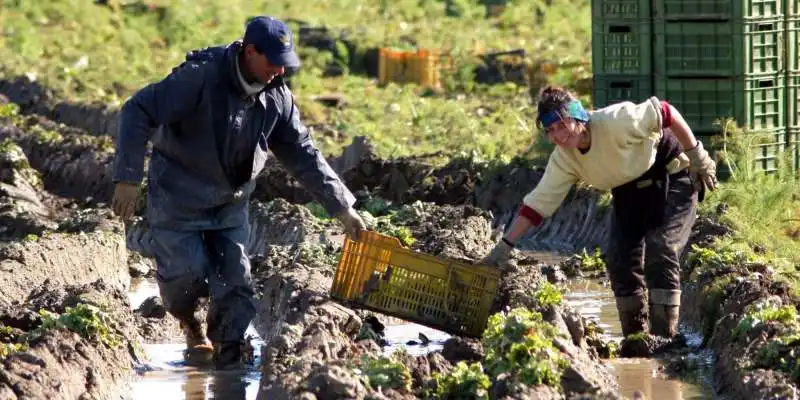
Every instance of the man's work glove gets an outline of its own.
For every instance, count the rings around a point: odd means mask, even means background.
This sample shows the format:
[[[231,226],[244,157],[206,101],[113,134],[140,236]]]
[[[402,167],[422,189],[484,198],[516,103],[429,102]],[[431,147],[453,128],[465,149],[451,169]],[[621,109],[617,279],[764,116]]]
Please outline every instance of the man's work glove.
[[[495,246],[489,254],[481,260],[479,264],[484,265],[498,267],[503,265],[508,262],[513,246],[509,244],[505,239],[501,239]]]
[[[116,184],[112,202],[112,208],[114,213],[121,218],[123,222],[128,222],[132,217],[135,211],[138,197],[139,185],[137,184],[126,182],[120,182]]]
[[[689,169],[692,180],[698,192],[703,193],[705,188],[712,191],[716,188],[717,181],[716,174],[716,163],[710,157],[708,153],[703,147],[702,142],[697,141],[697,146],[685,152],[690,160],[690,164]]]
[[[344,226],[345,233],[353,240],[359,240],[359,235],[362,230],[366,230],[366,226],[361,216],[357,213],[355,209],[352,207],[336,216],[337,218]]]

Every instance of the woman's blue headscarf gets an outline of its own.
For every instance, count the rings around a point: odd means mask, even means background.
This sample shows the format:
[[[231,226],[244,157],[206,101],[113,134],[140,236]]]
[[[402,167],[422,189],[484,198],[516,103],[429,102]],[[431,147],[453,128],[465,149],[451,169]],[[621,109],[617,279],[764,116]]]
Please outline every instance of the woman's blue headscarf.
[[[585,122],[589,122],[589,115],[583,107],[579,100],[575,99],[566,104],[564,108],[551,111],[538,117],[544,129],[556,122],[560,121],[561,117],[565,115],[579,121]]]

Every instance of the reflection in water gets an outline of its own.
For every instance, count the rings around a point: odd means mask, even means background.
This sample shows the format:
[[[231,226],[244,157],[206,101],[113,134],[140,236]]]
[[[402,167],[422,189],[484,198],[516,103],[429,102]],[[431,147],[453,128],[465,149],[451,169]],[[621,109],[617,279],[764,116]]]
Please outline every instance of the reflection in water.
[[[194,400],[216,399],[247,400],[256,399],[261,374],[258,368],[260,361],[260,350],[263,343],[251,325],[246,333],[255,337],[253,342],[255,361],[246,371],[227,371],[201,370],[183,365],[183,351],[185,345],[182,338],[176,338],[175,343],[159,344],[144,344],[143,348],[149,359],[139,371],[140,376],[133,382],[132,399],[137,400],[171,399]],[[135,310],[147,297],[159,295],[157,286],[153,280],[139,280],[132,282],[129,297],[132,306]]]
[[[658,360],[641,358],[635,359],[615,359],[610,362],[615,371],[620,387],[621,395],[629,398],[633,397],[634,392],[638,391],[647,399],[682,400],[707,399],[712,397],[705,388],[698,385],[674,379],[668,379],[659,372],[660,364]],[[576,280],[567,283],[568,292],[565,299],[585,317],[593,320],[605,330],[604,337],[618,341],[621,340],[621,330],[613,294],[610,287],[596,280]],[[690,346],[697,346],[699,342],[697,335],[690,335],[687,341]]]
[[[403,323],[405,324],[389,325],[385,325],[385,338],[388,344],[383,349],[384,354],[389,355],[399,348],[404,347],[409,354],[414,356],[427,354],[429,352],[441,350],[445,341],[450,338],[449,334],[437,330],[413,323]],[[420,334],[424,335],[430,342],[423,344],[419,338]]]
[[[133,400],[174,399],[196,400],[213,399],[249,400],[257,397],[260,375],[257,366],[260,362],[260,348],[263,343],[260,339],[253,341],[256,359],[254,365],[243,373],[207,371],[202,371],[182,365],[182,352],[184,345],[179,337],[174,344],[144,344],[145,351],[151,359],[133,387]],[[616,372],[622,395],[632,399],[634,391],[639,391],[648,399],[689,400],[710,398],[700,386],[672,379],[667,379],[660,374],[658,361],[649,359],[616,359],[610,363]],[[598,322],[605,330],[606,337],[620,340],[620,328],[613,296],[609,287],[592,280],[578,280],[567,283],[569,291],[565,298],[584,316]],[[423,326],[402,321],[395,323],[386,321],[385,334],[388,345],[383,349],[386,355],[403,346],[411,355],[418,355],[442,349],[443,343],[449,338],[448,334]],[[153,281],[133,281],[130,295],[131,304],[134,309],[147,297],[158,295],[157,287]],[[422,344],[419,336],[421,332],[430,342]],[[699,343],[700,338],[692,336],[689,344]],[[248,334],[258,337],[251,325]]]

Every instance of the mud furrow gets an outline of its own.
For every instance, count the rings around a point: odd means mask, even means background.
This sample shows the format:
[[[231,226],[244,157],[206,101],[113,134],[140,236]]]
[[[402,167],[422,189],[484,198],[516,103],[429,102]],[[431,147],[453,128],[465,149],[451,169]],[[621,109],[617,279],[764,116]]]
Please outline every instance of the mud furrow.
[[[0,140],[11,139],[23,149],[32,167],[41,173],[45,190],[57,195],[84,201],[88,204],[109,203],[113,192],[113,185],[111,181],[111,171],[114,155],[114,145],[109,136],[92,136],[76,130],[57,125],[49,121],[37,118],[27,118],[18,125],[6,125],[0,128]]]
[[[135,331],[124,290],[100,280],[84,285],[67,285],[53,278],[31,291],[30,295],[8,307],[0,307],[0,325],[3,329],[0,345],[7,354],[0,361],[0,393],[3,399],[105,399],[126,398],[133,375],[133,369],[141,354],[138,350],[138,337]]]
[[[726,265],[709,266],[688,265],[684,273],[684,285],[681,302],[681,319],[704,335],[705,345],[714,351],[716,357],[714,373],[715,386],[719,393],[734,400],[765,399],[797,399],[800,395],[797,388],[800,383],[800,362],[797,357],[797,341],[790,338],[800,334],[799,321],[784,320],[780,322],[754,316],[758,310],[787,308],[800,309],[800,300],[785,281],[780,280],[774,269],[770,265],[734,262]],[[729,229],[703,217],[696,225],[691,243],[704,245],[711,237],[730,233]]]
[[[330,261],[309,257],[301,248],[326,242],[327,229],[307,220],[310,216],[300,211],[301,207],[283,202],[273,202],[265,214],[255,218],[276,242],[293,237],[280,232],[298,232],[306,239],[299,247],[289,242],[265,245],[265,259],[254,273],[261,295],[254,325],[266,343],[263,353],[265,363],[259,398],[279,399],[300,398],[305,399],[372,398],[379,395],[354,371],[362,356],[376,358],[382,353],[374,341],[361,335],[363,328],[373,326],[362,319],[363,314],[331,301],[328,295],[333,272]],[[494,398],[517,398],[535,395],[542,399],[561,398],[562,394],[604,394],[613,396],[618,390],[613,376],[607,368],[597,368],[602,362],[583,336],[585,320],[564,304],[552,309],[540,306],[533,294],[547,281],[535,267],[528,265],[515,270],[506,281],[503,293],[511,293],[504,304],[513,307],[526,307],[542,310],[559,331],[555,346],[564,353],[569,366],[564,370],[563,380],[554,387],[542,385],[511,391],[500,383]],[[413,248],[442,256],[473,260],[481,256],[493,243],[489,215],[468,208],[421,203],[403,220],[412,230],[417,240]],[[432,384],[433,372],[448,373],[460,359],[452,354],[454,346],[472,346],[458,344],[459,339],[452,339],[444,345],[448,352],[434,352],[424,356],[405,356],[403,364],[409,366],[413,382],[410,389],[384,390],[379,398],[403,399],[424,397],[424,386]],[[269,228],[270,224],[288,226]]]
[[[116,136],[118,130],[119,110],[102,103],[81,104],[60,100],[54,91],[45,87],[38,82],[34,82],[24,76],[19,77],[0,79],[0,95],[4,95],[10,101],[19,105],[24,114],[37,114],[70,126],[80,128],[94,135],[105,135]]]

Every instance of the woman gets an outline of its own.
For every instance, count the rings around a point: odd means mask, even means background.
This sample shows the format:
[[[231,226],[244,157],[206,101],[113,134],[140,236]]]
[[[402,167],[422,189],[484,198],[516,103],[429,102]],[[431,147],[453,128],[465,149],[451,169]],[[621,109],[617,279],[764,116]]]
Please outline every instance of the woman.
[[[571,93],[559,87],[546,87],[539,95],[537,125],[556,146],[550,157],[543,176],[538,184],[524,199],[519,214],[505,234],[482,263],[497,266],[507,261],[515,243],[531,229],[553,214],[563,201],[573,184],[580,180],[599,189],[612,191],[613,217],[606,260],[624,337],[639,332],[648,332],[648,313],[650,325],[649,333],[671,338],[677,334],[680,298],[679,258],[687,242],[696,213],[697,202],[702,200],[706,189],[714,190],[716,186],[716,166],[679,112],[671,105],[654,97],[638,104],[628,101],[587,112]]]

